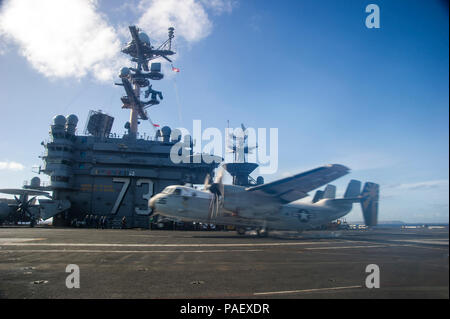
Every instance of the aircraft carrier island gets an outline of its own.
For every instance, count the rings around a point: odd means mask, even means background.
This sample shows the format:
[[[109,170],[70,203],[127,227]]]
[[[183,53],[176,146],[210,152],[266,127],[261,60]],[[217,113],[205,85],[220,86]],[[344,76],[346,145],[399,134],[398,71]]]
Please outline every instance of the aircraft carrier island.
[[[176,53],[171,50],[174,28],[169,28],[169,39],[156,49],[150,45],[149,37],[135,26],[129,26],[132,39],[122,51],[130,56],[136,67],[122,67],[119,76],[122,83],[115,83],[124,87],[126,95],[121,98],[122,108],[130,110],[130,121],[124,125],[128,132],[120,137],[110,132],[115,118],[102,112],[90,111],[83,135],[76,134],[78,121],[77,115],[58,115],[53,118],[48,141],[42,142],[45,151],[42,157],[43,165],[38,172],[50,176],[49,185],[41,185],[38,177],[24,188],[53,192],[52,199],[68,208],[52,216],[57,210],[46,212],[41,208],[41,218],[53,217],[54,226],[68,226],[73,220],[82,221],[88,216],[96,219],[105,216],[110,227],[119,226],[148,228],[151,210],[148,206],[148,201],[152,195],[161,192],[167,185],[180,184],[202,184],[207,176],[212,176],[222,158],[205,163],[201,154],[193,154],[192,145],[187,144],[187,151],[191,159],[188,163],[174,163],[170,157],[171,148],[182,138],[179,132],[167,126],[160,128],[152,122],[147,113],[147,108],[159,104],[163,94],[153,89],[150,80],[162,80],[161,63],[155,62],[149,65],[149,61],[160,58],[172,61],[167,57]],[[153,137],[138,132],[139,121],[147,121],[157,131]],[[141,100],[141,89],[145,89],[144,96],[149,100]]]
[[[68,210],[59,214],[54,217],[54,225],[68,225],[72,219],[84,220],[86,214],[108,216],[111,224],[120,223],[123,217],[126,217],[128,227],[149,227],[149,216],[151,212],[148,206],[149,198],[169,185],[184,183],[202,183],[207,174],[212,174],[217,164],[198,163],[174,164],[170,158],[170,149],[179,140],[170,140],[171,128],[164,127],[156,133],[163,136],[150,140],[127,135],[117,138],[108,131],[113,119],[108,115],[96,112],[92,112],[88,125],[88,131],[94,134],[84,136],[75,135],[74,130],[77,123],[76,115],[70,115],[66,118],[60,115],[54,118],[50,133],[50,141],[44,144],[45,152],[42,157],[44,164],[40,171],[50,177],[50,185],[43,187],[32,187],[53,191],[53,199],[68,200],[71,205]],[[96,130],[98,127],[106,130]]]

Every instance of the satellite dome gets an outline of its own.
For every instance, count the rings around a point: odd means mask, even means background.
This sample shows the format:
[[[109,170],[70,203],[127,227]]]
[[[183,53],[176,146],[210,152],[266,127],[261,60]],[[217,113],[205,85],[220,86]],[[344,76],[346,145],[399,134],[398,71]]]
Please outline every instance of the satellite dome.
[[[71,114],[66,117],[67,123],[69,125],[77,125],[78,121],[78,117],[76,115],[72,114]]]
[[[38,177],[33,177],[30,182],[30,186],[33,188],[41,187],[40,186],[40,178]]]
[[[128,67],[125,67],[121,68],[119,76],[119,77],[123,78],[121,77],[127,77],[130,73],[130,69]]]
[[[58,115],[53,118],[53,124],[59,126],[64,126],[66,123],[66,118],[62,115]]]
[[[168,126],[164,126],[164,128],[163,126],[161,130],[162,132],[163,137],[165,135],[170,135],[171,133],[171,128]]]
[[[167,126],[163,126],[165,127],[162,127],[161,132],[163,134],[161,134],[163,138],[163,142],[169,142],[171,133],[171,128]]]
[[[150,45],[150,40],[149,36],[145,33],[140,31],[138,35],[140,40],[148,45]]]
[[[257,185],[261,185],[264,184],[264,178],[262,176],[258,176],[256,180]]]

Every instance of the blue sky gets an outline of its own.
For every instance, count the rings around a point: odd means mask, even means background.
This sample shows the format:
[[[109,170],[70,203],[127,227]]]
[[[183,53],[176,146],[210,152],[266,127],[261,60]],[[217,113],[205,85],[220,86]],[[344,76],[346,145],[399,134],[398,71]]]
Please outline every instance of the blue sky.
[[[449,60],[448,5],[443,1],[372,0],[324,1],[302,0],[291,1],[229,0],[155,0],[79,2],[68,9],[68,3],[46,9],[47,0],[34,7],[16,2],[3,1],[0,11],[0,93],[2,97],[0,135],[0,187],[20,187],[24,181],[34,176],[30,167],[41,164],[38,156],[44,151],[40,143],[46,137],[53,115],[75,113],[80,118],[79,131],[83,129],[89,109],[101,109],[116,117],[113,130],[121,134],[129,113],[120,109],[121,88],[112,84],[124,57],[116,53],[121,44],[127,40],[126,25],[136,24],[146,30],[154,41],[163,39],[170,24],[175,25],[178,75],[167,74],[166,79],[153,85],[164,92],[164,101],[150,112],[154,123],[191,129],[193,119],[201,119],[204,127],[225,128],[229,119],[233,127],[243,122],[250,127],[279,128],[279,168],[277,173],[264,178],[269,181],[328,163],[339,163],[351,167],[352,173],[335,182],[341,194],[350,179],[368,180],[381,184],[380,219],[413,222],[448,222],[449,210],[448,188],[449,138]],[[375,2],[380,8],[381,29],[365,28],[365,6]],[[348,220],[361,220],[360,209],[355,208]],[[141,132],[154,133],[148,124],[142,124]],[[181,104],[176,101],[176,87]]]

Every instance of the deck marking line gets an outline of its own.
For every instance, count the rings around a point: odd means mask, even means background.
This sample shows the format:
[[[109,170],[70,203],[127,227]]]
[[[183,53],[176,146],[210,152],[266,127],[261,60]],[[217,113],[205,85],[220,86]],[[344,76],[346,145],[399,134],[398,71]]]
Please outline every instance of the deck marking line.
[[[0,245],[5,245],[15,243],[20,244],[25,242],[34,241],[44,240],[48,238],[19,238],[3,237],[1,238],[0,239]]]
[[[230,244],[167,244],[111,244],[89,243],[0,243],[0,246],[77,246],[85,246],[108,247],[232,247],[273,246],[297,246],[315,244],[328,244],[332,243],[335,244],[340,242],[334,241],[329,242],[306,242],[286,243],[282,242],[274,243],[252,243]]]
[[[281,294],[290,294],[297,293],[312,292],[321,291],[334,290],[353,289],[358,288],[362,288],[362,286],[358,285],[360,286],[352,286],[340,287],[320,288],[311,289],[297,290],[285,291],[267,292],[263,292],[255,293],[252,295],[262,295]]]
[[[425,239],[419,240],[409,239],[405,239],[403,240],[393,240],[391,241],[398,242],[404,242],[418,244],[433,245],[437,245],[448,246],[449,244],[449,240],[447,239]]]
[[[339,246],[321,247],[307,247],[303,249],[308,250],[319,250],[336,249],[343,249],[362,248],[378,248],[389,247],[385,245],[365,245],[363,246]]]
[[[159,251],[153,250],[155,251],[149,250],[75,250],[77,249],[69,250],[64,249],[48,250],[43,249],[39,250],[0,250],[0,253],[4,252],[7,253],[12,253],[16,252],[25,253],[82,253],[214,253],[237,252],[258,252],[264,250],[256,249],[250,249],[218,250],[163,250]]]

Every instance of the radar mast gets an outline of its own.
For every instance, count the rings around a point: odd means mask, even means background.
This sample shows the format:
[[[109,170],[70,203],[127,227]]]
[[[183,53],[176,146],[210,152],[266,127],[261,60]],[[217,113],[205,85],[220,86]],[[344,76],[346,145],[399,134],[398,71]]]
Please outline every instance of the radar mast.
[[[130,109],[130,119],[126,126],[130,137],[136,138],[138,134],[138,119],[151,121],[146,110],[150,106],[159,104],[163,97],[162,92],[153,89],[150,80],[161,80],[164,76],[161,72],[161,63],[157,62],[151,63],[149,68],[149,61],[159,58],[162,58],[170,62],[173,62],[167,57],[176,54],[172,49],[172,40],[174,37],[174,27],[168,28],[168,39],[155,49],[151,44],[149,36],[135,26],[129,26],[129,30],[132,38],[121,51],[131,57],[131,61],[136,63],[136,67],[123,67],[120,71],[119,77],[122,83],[114,83],[124,87],[126,95],[121,96],[122,108],[126,109]],[[151,97],[147,100],[141,100],[141,89],[146,89],[144,93],[145,99]]]
[[[231,138],[231,145],[227,145],[228,151],[232,153],[234,158],[232,163],[226,163],[222,165],[228,173],[233,177],[233,185],[249,186],[259,185],[265,183],[261,176],[254,180],[250,175],[259,165],[256,163],[249,163],[246,155],[250,153],[259,146],[258,145],[252,146],[248,146],[248,131],[244,124],[241,124],[241,128],[235,133],[230,134],[229,138]]]

